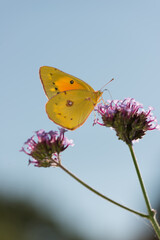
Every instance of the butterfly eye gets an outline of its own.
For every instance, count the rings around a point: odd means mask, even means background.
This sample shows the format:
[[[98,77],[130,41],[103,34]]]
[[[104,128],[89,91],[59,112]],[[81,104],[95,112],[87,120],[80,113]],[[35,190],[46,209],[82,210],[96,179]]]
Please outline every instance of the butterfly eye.
[[[72,80],[71,79],[70,84],[73,84],[74,82],[74,80]]]

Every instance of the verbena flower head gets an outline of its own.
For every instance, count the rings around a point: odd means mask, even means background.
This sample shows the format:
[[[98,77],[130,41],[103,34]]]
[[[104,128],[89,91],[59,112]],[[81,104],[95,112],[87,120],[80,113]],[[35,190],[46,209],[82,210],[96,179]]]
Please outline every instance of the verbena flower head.
[[[46,132],[43,130],[35,131],[36,135],[34,135],[25,142],[24,145],[20,151],[22,151],[33,158],[35,160],[29,160],[29,164],[32,163],[36,166],[39,167],[47,167],[54,166],[58,165],[54,162],[60,163],[60,159],[59,156],[60,152],[64,151],[67,147],[71,145],[72,146],[74,145],[72,140],[68,140],[64,135],[64,134],[66,130],[62,128],[60,128],[59,130],[60,134],[56,131],[52,131]]]
[[[135,101],[135,99],[131,98],[127,98],[123,100],[116,100],[108,101],[108,104],[103,105],[101,104],[98,105],[95,110],[101,115],[103,123],[100,123],[97,118],[96,123],[108,127],[112,127],[116,132],[116,136],[117,134],[118,138],[122,140],[128,144],[132,144],[132,142],[142,138],[145,134],[147,130],[150,130],[159,129],[159,125],[157,124],[156,119],[152,114],[152,110],[151,106],[146,112],[143,108],[143,105]]]

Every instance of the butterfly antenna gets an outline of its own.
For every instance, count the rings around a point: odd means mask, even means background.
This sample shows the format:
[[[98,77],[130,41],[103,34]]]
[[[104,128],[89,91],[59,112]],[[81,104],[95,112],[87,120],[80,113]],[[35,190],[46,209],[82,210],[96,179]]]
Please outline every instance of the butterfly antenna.
[[[115,79],[113,78],[103,86],[100,90],[101,92],[103,88]]]

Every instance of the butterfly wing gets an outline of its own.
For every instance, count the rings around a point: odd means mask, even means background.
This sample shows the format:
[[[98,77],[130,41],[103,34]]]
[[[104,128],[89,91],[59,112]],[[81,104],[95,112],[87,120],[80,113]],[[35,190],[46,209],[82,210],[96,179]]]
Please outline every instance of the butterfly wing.
[[[57,124],[67,129],[72,130],[76,129],[84,123],[90,114],[93,110],[99,98],[102,94],[102,92],[93,92],[86,90],[68,90],[70,91],[65,91],[58,94],[50,99],[49,100],[46,105],[46,111],[48,115],[49,118]]]
[[[75,77],[59,70],[59,69],[51,67],[44,66],[40,68],[39,72],[41,81],[46,95],[49,99],[56,95],[58,93],[64,91],[76,89],[83,89],[88,90],[93,92],[94,90],[91,86],[86,83],[78,78]]]

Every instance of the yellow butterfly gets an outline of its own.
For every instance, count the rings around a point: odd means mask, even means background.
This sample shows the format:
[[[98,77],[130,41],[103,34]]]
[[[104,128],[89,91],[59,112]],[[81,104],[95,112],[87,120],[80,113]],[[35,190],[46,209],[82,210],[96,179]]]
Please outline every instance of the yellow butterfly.
[[[39,69],[40,78],[45,92],[45,93],[49,100],[46,105],[46,111],[49,118],[54,122],[62,127],[70,130],[74,130],[82,125],[86,120],[96,105],[103,92],[99,90],[100,91],[95,91],[92,87],[80,79],[59,70],[59,69],[51,67],[44,66]]]

